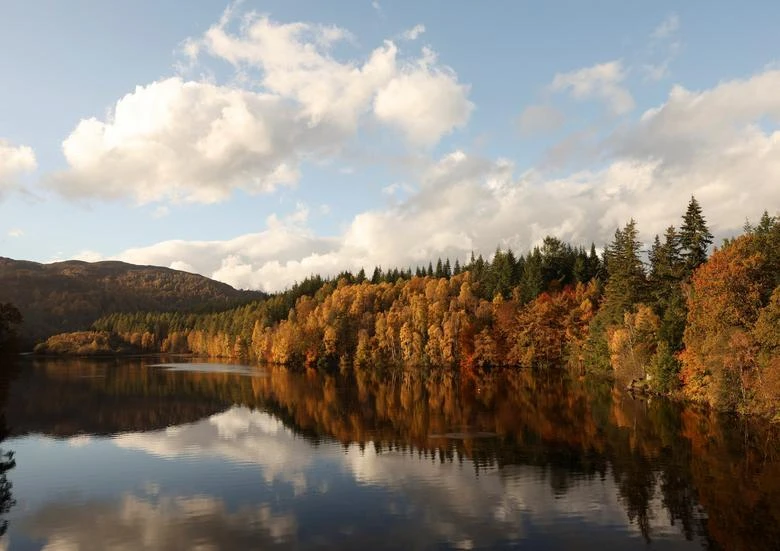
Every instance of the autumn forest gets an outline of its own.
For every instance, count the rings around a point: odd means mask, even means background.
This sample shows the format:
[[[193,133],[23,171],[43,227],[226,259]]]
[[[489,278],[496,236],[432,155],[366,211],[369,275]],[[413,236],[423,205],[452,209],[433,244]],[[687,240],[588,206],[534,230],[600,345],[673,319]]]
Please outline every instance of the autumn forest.
[[[468,263],[446,260],[411,269],[374,269],[373,274],[345,272],[332,279],[312,276],[281,293],[220,312],[116,312],[96,320],[90,331],[55,335],[37,346],[38,353],[94,354],[124,352],[189,353],[213,357],[236,358],[329,371],[352,368],[378,370],[443,368],[472,374],[501,367],[540,370],[568,368],[575,376],[594,375],[613,378],[616,384],[644,392],[671,395],[709,404],[717,408],[780,418],[780,220],[765,212],[756,225],[746,223],[744,233],[715,247],[703,213],[696,199],[692,198],[678,228],[671,226],[645,250],[638,239],[639,229],[631,219],[598,254],[595,244],[585,250],[550,236],[524,256],[498,248],[490,260],[472,256]]]

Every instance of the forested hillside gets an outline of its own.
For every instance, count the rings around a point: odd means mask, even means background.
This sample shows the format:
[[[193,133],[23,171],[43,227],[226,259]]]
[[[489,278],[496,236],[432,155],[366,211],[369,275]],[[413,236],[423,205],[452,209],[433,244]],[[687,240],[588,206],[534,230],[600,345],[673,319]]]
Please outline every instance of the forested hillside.
[[[617,231],[600,256],[592,245],[589,252],[551,237],[523,256],[498,249],[492,259],[474,258],[463,267],[445,260],[424,268],[384,271],[375,268],[373,275],[343,273],[333,281],[315,277],[269,299],[223,312],[205,315],[170,313],[111,314],[95,322],[94,329],[145,351],[188,352],[212,356],[245,357],[274,363],[332,369],[355,366],[373,369],[428,366],[470,371],[502,366],[541,369],[568,367],[579,374],[596,372],[613,376],[619,383],[666,394],[676,393],[723,408],[780,417],[780,220],[765,213],[757,226],[746,226],[745,234],[725,243],[708,259],[712,238],[698,203],[692,198],[679,229],[671,227],[644,252],[638,240],[638,228],[633,220]],[[74,351],[53,341],[40,351]]]
[[[260,292],[241,291],[199,275],[160,267],[138,266],[121,262],[104,262],[90,263],[79,261],[70,261],[47,264],[16,260],[0,257],[0,303],[9,302],[18,308],[24,318],[18,333],[24,347],[29,347],[35,342],[57,333],[86,329],[98,318],[112,312],[158,311],[209,311],[228,308],[265,296]]]

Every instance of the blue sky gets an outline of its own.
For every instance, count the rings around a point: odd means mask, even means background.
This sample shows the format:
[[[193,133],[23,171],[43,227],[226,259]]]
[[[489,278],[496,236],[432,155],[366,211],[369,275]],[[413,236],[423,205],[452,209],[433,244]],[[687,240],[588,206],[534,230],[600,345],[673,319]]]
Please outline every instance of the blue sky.
[[[465,258],[473,250],[489,254],[498,245],[523,251],[549,233],[585,245],[605,243],[618,225],[636,217],[645,240],[678,221],[691,194],[697,195],[718,237],[737,232],[745,219],[780,206],[780,74],[778,70],[780,5],[769,1],[739,9],[734,3],[518,2],[331,2],[247,1],[230,5],[206,0],[180,3],[29,0],[0,5],[0,255],[35,260],[116,258],[195,271],[241,287],[278,289],[313,272],[423,263],[440,255]]]

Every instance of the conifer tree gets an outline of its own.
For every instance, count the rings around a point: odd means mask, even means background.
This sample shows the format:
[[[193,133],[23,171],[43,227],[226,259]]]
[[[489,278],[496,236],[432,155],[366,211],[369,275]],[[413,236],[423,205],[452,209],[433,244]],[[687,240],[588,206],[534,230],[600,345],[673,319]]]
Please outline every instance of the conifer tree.
[[[525,261],[521,283],[521,297],[523,302],[527,303],[533,300],[543,291],[542,264],[542,256],[539,247],[534,247],[533,251],[529,254]]]
[[[621,230],[616,230],[615,239],[606,249],[606,258],[609,277],[605,290],[605,299],[602,308],[605,312],[610,323],[618,323],[622,320],[624,312],[630,311],[634,306],[646,298],[647,288],[646,277],[640,255],[641,246],[638,240],[638,232],[635,221],[633,219]]]
[[[603,273],[601,260],[598,255],[596,251],[595,243],[592,243],[588,257],[588,266],[590,277],[590,279],[597,278],[603,279]]]
[[[713,240],[713,236],[710,232],[707,225],[700,206],[696,199],[692,196],[685,214],[683,217],[683,223],[680,230],[680,240],[686,275],[690,276],[696,268],[697,268],[707,260],[707,251]]]

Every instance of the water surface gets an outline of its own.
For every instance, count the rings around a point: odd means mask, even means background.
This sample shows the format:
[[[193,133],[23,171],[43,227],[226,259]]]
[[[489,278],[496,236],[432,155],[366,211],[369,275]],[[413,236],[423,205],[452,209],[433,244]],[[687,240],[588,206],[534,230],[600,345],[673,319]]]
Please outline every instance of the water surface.
[[[2,387],[3,424],[4,480],[0,476],[0,511],[6,523],[3,544],[7,549],[398,549],[776,549],[780,540],[780,444],[773,428],[658,400],[648,401],[613,392],[607,385],[555,377],[540,378],[524,372],[460,380],[446,374],[336,377],[271,368],[206,363],[174,364],[158,360],[23,360],[5,366],[8,376]]]

